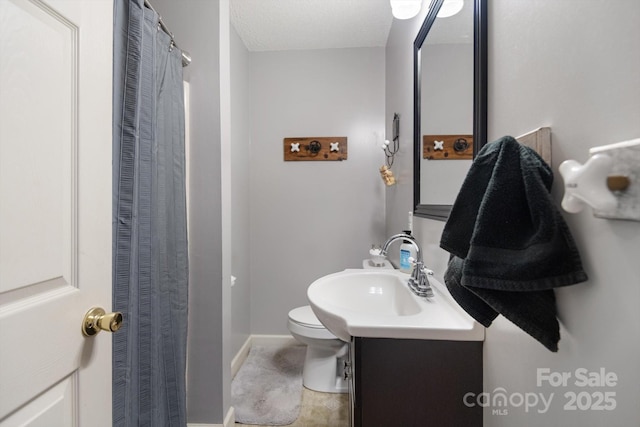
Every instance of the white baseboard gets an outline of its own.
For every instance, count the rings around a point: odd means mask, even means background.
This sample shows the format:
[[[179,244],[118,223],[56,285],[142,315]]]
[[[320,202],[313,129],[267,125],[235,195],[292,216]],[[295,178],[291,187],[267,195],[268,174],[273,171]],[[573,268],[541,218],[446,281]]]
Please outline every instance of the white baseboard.
[[[251,345],[272,346],[298,345],[303,345],[290,335],[251,335]]]
[[[246,359],[250,350],[252,337],[250,335],[243,344],[237,354],[233,358],[231,362],[231,378],[234,378],[240,368]]]
[[[231,377],[234,378],[238,371],[246,359],[252,345],[271,346],[302,345],[290,335],[250,335],[237,353],[233,358],[231,362]]]
[[[233,406],[231,406],[228,411],[223,423],[223,427],[233,427],[235,423],[235,410]]]
[[[234,407],[230,407],[224,420],[222,424],[214,424],[192,423],[188,423],[186,427],[233,427],[235,423],[235,412]]]

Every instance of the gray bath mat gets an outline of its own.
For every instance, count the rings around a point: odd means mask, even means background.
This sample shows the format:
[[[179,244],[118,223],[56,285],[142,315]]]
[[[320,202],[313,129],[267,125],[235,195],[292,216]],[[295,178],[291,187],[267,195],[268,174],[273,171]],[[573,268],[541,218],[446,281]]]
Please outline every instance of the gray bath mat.
[[[302,370],[307,346],[299,345],[283,347],[272,347],[252,346],[248,356],[233,380],[231,387],[232,403],[234,407],[236,422],[246,424],[271,425],[287,425],[292,423],[299,417],[302,394]]]

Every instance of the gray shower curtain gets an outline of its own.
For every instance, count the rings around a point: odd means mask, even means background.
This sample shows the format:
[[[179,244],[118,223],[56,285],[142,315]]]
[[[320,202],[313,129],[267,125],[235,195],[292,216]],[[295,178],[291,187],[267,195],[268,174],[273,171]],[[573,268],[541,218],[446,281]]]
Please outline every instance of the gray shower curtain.
[[[113,426],[186,426],[186,389],[185,385],[186,355],[188,267],[186,219],[184,133],[184,109],[181,52],[171,44],[171,38],[158,28],[158,14],[144,6],[144,0],[114,0],[114,37],[113,226],[113,309],[124,314],[124,325],[113,337]]]

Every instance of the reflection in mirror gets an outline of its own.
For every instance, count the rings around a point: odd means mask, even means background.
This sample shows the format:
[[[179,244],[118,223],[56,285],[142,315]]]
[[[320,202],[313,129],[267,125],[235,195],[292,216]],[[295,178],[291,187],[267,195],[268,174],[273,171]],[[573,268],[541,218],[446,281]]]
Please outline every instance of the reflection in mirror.
[[[458,139],[469,140],[473,132],[473,2],[467,1],[463,9],[456,15],[444,18],[440,17],[436,18],[421,49],[421,128],[422,140],[420,200],[422,204],[437,205],[452,205],[470,166],[472,161],[472,140],[467,155],[458,155],[452,144]],[[461,136],[446,142],[444,136]]]
[[[486,141],[486,19],[484,15],[485,0],[466,0],[463,9],[456,15],[444,18],[435,15],[444,1],[434,0],[414,45],[415,74],[414,89],[415,110],[414,125],[414,198],[416,215],[445,221],[471,164],[473,155]]]

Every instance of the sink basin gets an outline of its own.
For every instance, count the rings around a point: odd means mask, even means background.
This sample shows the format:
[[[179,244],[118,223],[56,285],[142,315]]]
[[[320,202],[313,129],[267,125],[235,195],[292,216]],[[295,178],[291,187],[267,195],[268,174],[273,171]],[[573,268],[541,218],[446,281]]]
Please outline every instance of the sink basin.
[[[408,316],[418,314],[421,308],[418,302],[411,294],[402,279],[394,274],[360,274],[356,272],[345,272],[319,279],[313,287],[313,292],[319,292],[322,301],[326,301],[336,308],[374,316],[382,315],[393,316]]]
[[[451,340],[480,341],[484,339],[484,328],[464,312],[451,297],[446,287],[432,277],[429,278],[435,297],[428,299],[419,297],[412,293],[407,284],[410,275],[396,270],[349,269],[344,271],[325,276],[312,283],[308,288],[307,295],[313,311],[326,328],[343,341],[349,342],[353,336],[365,337]]]

